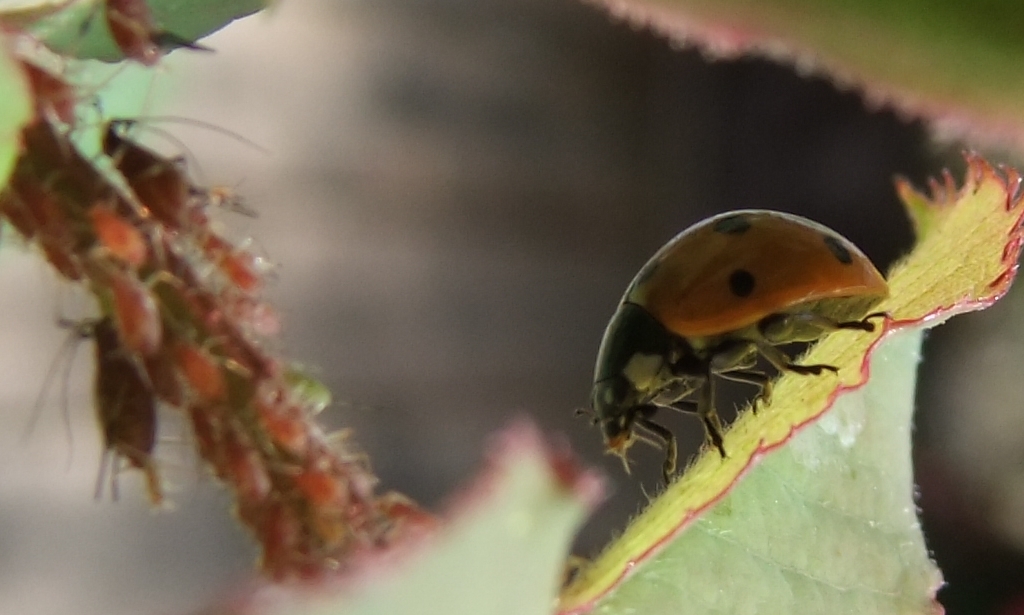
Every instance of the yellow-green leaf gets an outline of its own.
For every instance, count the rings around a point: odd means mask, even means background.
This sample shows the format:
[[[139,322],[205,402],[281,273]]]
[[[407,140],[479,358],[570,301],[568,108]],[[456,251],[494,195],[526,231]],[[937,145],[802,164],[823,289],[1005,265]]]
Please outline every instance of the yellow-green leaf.
[[[2,47],[0,51],[0,92],[4,92],[0,99],[0,189],[5,186],[21,148],[21,129],[32,118],[33,112],[32,100],[28,82],[23,70],[11,51],[11,46],[1,39]]]
[[[919,233],[917,246],[888,276],[892,296],[879,307],[892,317],[877,333],[838,332],[810,350],[804,361],[840,366],[839,378],[784,375],[777,383],[772,403],[756,415],[745,412],[726,435],[727,460],[713,453],[703,455],[646,510],[562,595],[562,612],[576,612],[596,606],[601,613],[710,613],[931,612],[939,577],[928,557],[916,522],[909,449],[914,383],[921,329],[938,324],[953,314],[986,306],[1005,294],[1012,280],[1021,246],[1019,180],[1015,171],[998,172],[981,159],[971,155],[963,187],[957,190],[951,181],[936,183],[931,198],[914,192],[902,181],[899,186]]]

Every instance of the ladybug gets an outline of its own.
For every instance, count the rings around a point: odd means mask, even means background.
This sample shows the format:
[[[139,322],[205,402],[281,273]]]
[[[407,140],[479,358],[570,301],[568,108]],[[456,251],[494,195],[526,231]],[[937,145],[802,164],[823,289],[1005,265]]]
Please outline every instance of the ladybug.
[[[595,424],[600,424],[608,451],[626,460],[626,452],[636,439],[666,449],[663,474],[666,485],[676,470],[677,446],[673,433],[653,419],[660,407],[696,414],[703,423],[707,442],[725,458],[721,423],[715,409],[715,377],[758,386],[754,405],[771,397],[770,377],[755,367],[760,356],[780,372],[813,375],[838,371],[832,364],[800,365],[778,346],[795,342],[813,342],[840,328],[873,332],[871,319],[886,316],[868,311],[889,294],[887,283],[868,258],[848,240],[825,226],[795,215],[767,210],[740,210],[716,215],[683,231],[661,248],[641,269],[627,289],[605,331],[598,355],[590,401]]]

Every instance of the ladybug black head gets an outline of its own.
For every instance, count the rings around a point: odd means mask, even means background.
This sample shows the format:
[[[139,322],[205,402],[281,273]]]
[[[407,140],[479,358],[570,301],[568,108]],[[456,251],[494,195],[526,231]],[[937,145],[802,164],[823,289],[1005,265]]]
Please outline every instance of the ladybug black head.
[[[629,437],[635,416],[634,410],[637,400],[637,392],[631,383],[622,375],[617,375],[600,381],[594,384],[591,397],[591,404],[595,415],[601,426],[606,442],[613,448],[617,448],[622,440]]]

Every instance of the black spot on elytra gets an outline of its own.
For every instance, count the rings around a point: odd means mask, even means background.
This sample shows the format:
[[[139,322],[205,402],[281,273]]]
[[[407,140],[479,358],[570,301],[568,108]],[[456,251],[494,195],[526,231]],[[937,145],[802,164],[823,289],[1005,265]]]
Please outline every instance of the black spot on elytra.
[[[734,235],[739,235],[744,233],[751,228],[751,223],[746,215],[742,214],[735,214],[719,219],[713,226],[713,230],[718,233]]]
[[[848,249],[837,238],[826,235],[824,238],[824,242],[826,246],[836,259],[842,263],[847,265],[852,264],[853,260],[852,256]]]
[[[753,275],[749,272],[743,269],[737,269],[730,274],[728,282],[731,292],[738,297],[747,297],[753,292],[755,285],[755,280]]]

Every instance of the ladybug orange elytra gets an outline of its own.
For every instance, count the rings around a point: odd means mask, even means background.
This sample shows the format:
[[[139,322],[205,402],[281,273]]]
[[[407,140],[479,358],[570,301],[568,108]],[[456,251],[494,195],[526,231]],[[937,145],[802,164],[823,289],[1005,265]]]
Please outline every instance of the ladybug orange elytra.
[[[793,214],[762,210],[741,210],[718,215],[691,226],[667,243],[643,266],[626,291],[605,332],[598,355],[591,398],[594,421],[601,426],[608,451],[625,459],[628,447],[637,439],[666,448],[663,476],[667,484],[676,470],[677,446],[673,433],[652,419],[660,407],[698,414],[704,426],[707,441],[725,457],[721,424],[715,409],[715,377],[757,385],[761,400],[771,395],[770,378],[755,367],[758,357],[764,357],[776,370],[815,375],[838,369],[830,365],[798,365],[777,346],[795,342],[812,342],[837,329],[875,330],[870,320],[885,314],[867,312],[889,294],[886,281],[856,245],[824,226]]]

